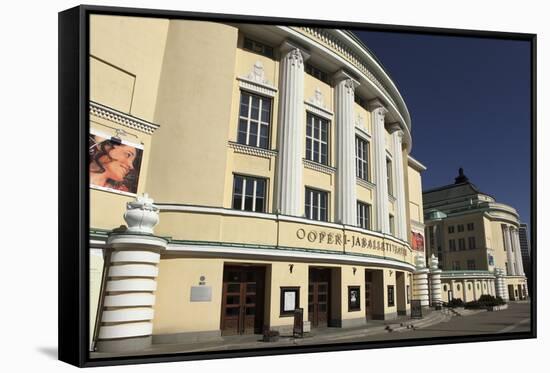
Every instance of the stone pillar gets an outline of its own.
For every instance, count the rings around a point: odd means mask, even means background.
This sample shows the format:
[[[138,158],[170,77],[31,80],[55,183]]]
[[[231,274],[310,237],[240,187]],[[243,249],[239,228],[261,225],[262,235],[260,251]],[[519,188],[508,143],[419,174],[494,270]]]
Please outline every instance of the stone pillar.
[[[467,282],[466,280],[462,280],[462,289],[463,295],[462,299],[465,303],[467,300]]]
[[[455,286],[456,280],[451,280],[451,286],[450,284],[452,293],[452,299],[455,299],[457,294],[456,295],[455,289],[456,287]]]
[[[517,272],[517,275],[521,276],[525,276],[521,251],[521,249],[518,230],[515,227],[512,231],[512,240],[514,249]]]
[[[385,133],[386,133],[384,121],[385,115],[388,111],[378,99],[371,100],[368,107],[371,112],[371,119],[373,134],[374,166],[374,170],[376,186],[375,190],[376,196],[376,213],[378,230],[385,234],[390,234],[389,223],[389,200],[387,184],[386,152],[385,141]]]
[[[490,280],[488,284],[490,291],[489,293],[494,296],[498,295],[497,294],[496,291],[495,280]]]
[[[428,307],[429,305],[428,275],[429,271],[425,264],[424,254],[422,253],[417,254],[415,259],[416,269],[413,275],[413,299],[421,301],[421,307]]]
[[[504,270],[500,268],[495,268],[496,281],[495,285],[496,289],[496,295],[501,297],[504,301],[509,301],[508,292],[505,284],[504,277]]]
[[[515,272],[513,263],[514,263],[512,248],[511,243],[510,228],[509,226],[505,226],[504,230],[505,244],[508,266],[508,271],[505,275],[510,276],[517,274]]]
[[[96,346],[98,351],[107,352],[125,352],[141,350],[150,346],[152,342],[152,336],[154,312],[156,281],[158,274],[158,264],[160,260],[160,251],[166,248],[167,240],[153,235],[153,228],[158,222],[158,208],[153,205],[153,201],[146,194],[138,197],[135,201],[127,203],[127,210],[124,217],[129,227],[124,231],[114,231],[108,236],[107,244],[111,252],[108,270],[108,280],[103,286],[103,292],[101,322]]]
[[[335,121],[337,137],[337,153],[336,198],[336,220],[346,225],[357,225],[357,219],[356,214],[357,210],[356,187],[355,137],[354,106],[354,90],[360,84],[341,69],[335,76]]]
[[[405,182],[403,164],[402,145],[403,131],[400,130],[399,124],[394,124],[393,127],[392,137],[393,143],[393,157],[395,180],[394,184],[395,186],[396,208],[396,236],[403,240],[407,240],[408,236],[406,220]]]
[[[286,41],[281,47],[280,78],[279,123],[280,132],[278,161],[277,208],[279,213],[286,215],[301,216],[303,209],[302,202],[304,193],[302,179],[303,170],[302,165],[304,136],[303,132],[304,122],[303,116],[304,108],[304,62],[310,56],[306,52]]]
[[[474,301],[478,299],[478,293],[476,287],[478,284],[480,287],[481,294],[483,294],[483,282],[476,282],[474,279],[472,283],[473,289],[473,295]]]
[[[438,268],[438,259],[432,254],[430,261],[430,268],[431,286],[430,297],[431,305],[434,306],[440,304],[442,300],[441,289],[441,276],[442,270]]]

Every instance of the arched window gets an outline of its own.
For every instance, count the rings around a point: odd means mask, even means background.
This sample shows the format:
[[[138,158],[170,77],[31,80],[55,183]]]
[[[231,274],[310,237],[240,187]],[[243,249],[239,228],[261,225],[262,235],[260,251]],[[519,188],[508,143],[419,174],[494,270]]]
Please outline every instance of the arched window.
[[[471,290],[471,285],[472,284],[468,283],[468,290]]]
[[[443,291],[447,291],[447,285],[444,285],[443,287]]]
[[[461,289],[460,284],[457,285],[457,290],[460,291]]]

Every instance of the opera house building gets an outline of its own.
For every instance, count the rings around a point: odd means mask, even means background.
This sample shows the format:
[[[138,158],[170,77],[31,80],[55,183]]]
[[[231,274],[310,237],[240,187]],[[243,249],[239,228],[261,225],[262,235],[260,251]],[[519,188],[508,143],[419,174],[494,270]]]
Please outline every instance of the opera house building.
[[[90,345],[92,350],[112,352],[137,351],[155,344],[218,340],[223,336],[256,333],[271,330],[292,334],[296,310],[303,310],[303,331],[325,327],[350,328],[368,324],[373,319],[387,320],[410,314],[413,299],[425,307],[440,298],[441,269],[426,266],[421,174],[426,168],[412,157],[411,121],[407,107],[392,79],[369,49],[349,31],[333,29],[92,15],[89,64],[90,72]],[[503,251],[498,223],[516,227],[513,213],[497,211],[494,217],[481,215],[471,222],[491,229],[494,265],[476,258],[476,268],[487,270],[507,264],[506,285],[519,286],[516,252]],[[486,277],[473,278],[474,289]]]

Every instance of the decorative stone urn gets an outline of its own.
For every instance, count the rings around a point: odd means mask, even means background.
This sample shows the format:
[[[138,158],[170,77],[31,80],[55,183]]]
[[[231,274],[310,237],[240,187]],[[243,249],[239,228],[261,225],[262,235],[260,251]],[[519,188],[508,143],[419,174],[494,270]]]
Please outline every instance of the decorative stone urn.
[[[159,208],[153,204],[153,199],[149,197],[145,192],[142,196],[138,196],[135,201],[129,202],[127,204],[127,210],[124,215],[124,218],[128,227],[127,232],[131,233],[152,234],[154,233],[153,228],[159,223]]]

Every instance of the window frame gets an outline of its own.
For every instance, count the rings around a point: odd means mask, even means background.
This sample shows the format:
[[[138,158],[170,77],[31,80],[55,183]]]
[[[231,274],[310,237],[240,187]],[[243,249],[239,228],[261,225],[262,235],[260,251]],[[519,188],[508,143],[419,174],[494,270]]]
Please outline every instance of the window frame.
[[[369,183],[371,179],[370,170],[370,142],[366,139],[360,136],[356,135],[355,138],[355,143],[356,177],[362,180],[369,181]],[[361,155],[366,155],[366,159],[361,158],[359,155],[359,144],[363,145],[363,153],[365,153]]]
[[[322,221],[329,222],[329,200],[330,202],[329,196],[329,192],[315,188],[310,187],[305,185],[304,211],[306,219],[317,221]],[[326,213],[326,219],[324,220],[320,219],[321,215],[321,199],[317,198],[319,205],[317,208],[318,214],[317,214],[319,219],[314,219],[310,216],[308,216],[308,210],[307,205],[308,197],[307,199],[309,193],[318,193],[319,196],[323,195],[326,199],[325,201],[326,209],[325,207]],[[310,200],[310,207],[309,209],[312,216],[314,207],[311,203],[311,198]]]
[[[232,191],[231,208],[238,211],[243,211],[263,213],[267,213],[269,183],[268,185],[269,179],[250,175],[234,173],[233,176],[233,184]],[[246,203],[246,184],[247,179],[255,181],[254,182],[252,198],[253,198],[252,210],[245,209]],[[263,207],[261,211],[256,211],[255,209],[257,201],[257,181],[263,181],[264,183]],[[237,178],[242,178],[241,208],[235,208],[235,191]]]
[[[243,42],[242,46],[244,50],[257,54],[273,59],[275,58],[274,48],[271,46],[267,44],[246,36],[243,37]],[[255,49],[254,50],[254,45],[261,47],[261,50]],[[247,46],[247,42],[251,42],[252,46],[251,47]]]
[[[468,237],[468,248],[469,250],[473,250],[476,249],[476,243],[475,236],[472,236]]]
[[[240,89],[240,94],[238,116],[237,130],[236,143],[247,146],[264,149],[271,149],[271,137],[273,113],[273,98],[266,96],[244,89]],[[249,95],[248,104],[248,112],[246,117],[241,116],[241,108],[243,104],[243,95]],[[252,102],[254,97],[259,98],[258,114],[258,118],[252,118]],[[257,124],[257,130],[255,134],[256,138],[256,144],[250,144],[251,126],[251,121]],[[269,102],[269,109],[268,122],[262,121],[262,111],[264,102]],[[261,145],[261,134],[262,126],[267,127],[267,138],[265,147]],[[241,130],[241,121],[246,120],[245,142],[242,142],[240,138]]]
[[[390,307],[395,307],[395,286],[393,285],[387,285],[387,306]]]
[[[396,230],[395,223],[395,217],[394,215],[390,213],[388,217],[389,221],[388,220],[389,225],[390,233],[392,236],[395,236],[396,232],[394,231]]]
[[[386,157],[386,163],[387,179],[387,183],[388,195],[393,197],[394,196],[393,192],[393,183],[394,179],[393,174],[393,161],[391,157],[387,156]]]
[[[455,239],[449,239],[449,251],[452,252],[456,252],[457,250],[456,243]]]
[[[459,238],[458,241],[458,249],[459,251],[463,251],[467,249],[466,248],[465,239],[463,238]]]
[[[306,110],[306,129],[305,136],[306,140],[305,149],[305,159],[317,163],[324,165],[329,166],[331,161],[330,153],[331,153],[330,145],[331,133],[330,134],[331,121],[328,119]],[[321,140],[323,131],[322,125],[326,125],[326,141]],[[314,138],[315,130],[315,124],[319,125],[319,138]],[[318,145],[318,160],[314,159],[314,151],[316,142]],[[322,150],[324,144],[326,147],[326,161],[322,162],[323,151]],[[311,135],[308,135],[308,129],[311,125]],[[310,149],[308,152],[308,146],[310,143]],[[310,119],[314,121],[310,123]]]
[[[372,205],[365,202],[364,202],[357,200],[357,223],[358,227],[369,230],[371,230],[372,224],[371,226],[372,218]],[[363,207],[365,212],[366,210],[366,217],[362,218],[360,212]],[[365,226],[363,226],[362,222],[366,222]]]

